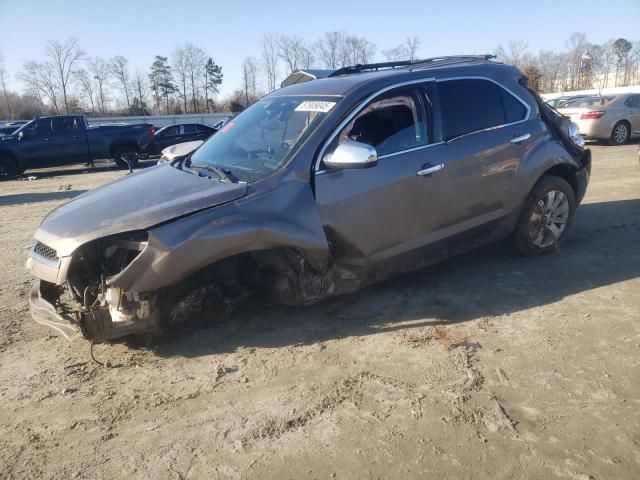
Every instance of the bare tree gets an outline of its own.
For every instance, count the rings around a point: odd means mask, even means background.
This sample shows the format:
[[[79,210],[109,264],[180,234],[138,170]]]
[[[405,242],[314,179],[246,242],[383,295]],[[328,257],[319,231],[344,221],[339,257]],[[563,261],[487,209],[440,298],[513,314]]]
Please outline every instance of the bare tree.
[[[341,51],[341,62],[343,66],[347,65],[366,64],[371,62],[375,54],[376,48],[374,44],[370,42],[364,37],[350,36],[345,36]]]
[[[206,66],[207,56],[203,50],[191,44],[187,44],[184,49],[186,73],[191,92],[193,112],[198,113],[198,80],[203,74]]]
[[[106,111],[105,106],[107,99],[107,86],[111,71],[110,70],[108,62],[99,57],[93,57],[88,59],[87,64],[89,71],[96,83],[97,89],[97,102],[99,106],[100,113],[104,115]]]
[[[0,51],[0,83],[2,87],[5,100],[7,108],[7,114],[11,120],[13,119],[13,115],[7,92],[6,81],[7,71],[4,62],[4,57]]]
[[[110,60],[110,64],[111,72],[116,79],[125,96],[128,112],[131,113],[131,105],[129,92],[130,84],[130,77],[128,67],[128,60],[124,57],[119,55]]]
[[[179,47],[174,50],[172,57],[172,63],[173,69],[176,73],[178,84],[178,90],[182,92],[180,95],[183,101],[184,109],[184,113],[187,113],[187,95],[186,91],[187,87],[187,54],[184,47]]]
[[[278,66],[279,40],[277,35],[269,33],[262,38],[262,61],[267,82],[267,90],[271,91],[276,90],[278,73]]]
[[[528,44],[523,40],[515,40],[509,42],[506,49],[502,45],[498,45],[494,52],[498,59],[506,63],[514,65],[522,69],[526,66],[524,63],[525,53],[528,48]]]
[[[417,54],[421,44],[421,40],[417,35],[412,37],[407,37],[405,43],[409,61],[413,61],[417,59]]]
[[[278,55],[285,62],[289,74],[302,68],[310,68],[311,64],[313,61],[313,55],[311,51],[300,37],[293,37],[281,36],[278,41],[279,49]]]
[[[58,93],[54,66],[48,62],[27,61],[24,65],[20,77],[25,83],[29,91],[38,96],[43,108],[45,104],[44,97],[49,101],[57,114],[60,114],[60,109],[58,103]]]
[[[254,102],[255,102],[257,95],[257,84],[256,80],[257,68],[257,61],[253,57],[248,57],[244,59],[242,67],[242,90],[244,94],[245,102],[245,108]]]
[[[417,57],[417,52],[420,46],[420,39],[416,36],[411,37],[407,37],[404,43],[401,44],[396,47],[382,52],[387,61],[414,61]]]
[[[79,41],[72,37],[63,42],[51,40],[47,43],[46,55],[49,60],[48,63],[53,70],[53,78],[62,91],[65,112],[69,114],[68,89],[69,83],[75,65],[82,60],[84,53],[79,47]]]
[[[144,73],[139,69],[137,69],[133,79],[133,83],[134,95],[138,95],[134,99],[134,105],[139,105],[142,115],[146,115],[146,108],[147,86],[146,78]],[[135,112],[135,114],[139,114],[139,112]]]
[[[18,76],[26,86],[27,93],[32,95],[38,99],[41,110],[45,107],[39,73],[38,63],[34,61],[25,62],[21,71]]]
[[[91,78],[88,72],[84,69],[80,69],[75,72],[75,77],[80,87],[82,94],[89,99],[91,109],[93,116],[96,113],[94,99],[94,83]]]
[[[346,35],[342,32],[333,31],[335,32],[326,32],[316,43],[314,48],[319,59],[325,69],[335,70],[343,66],[341,62],[341,52],[343,48],[344,39]]]
[[[408,56],[404,45],[400,45],[391,49],[382,51],[383,56],[385,57],[386,61],[390,62],[394,62],[399,61],[408,60]]]

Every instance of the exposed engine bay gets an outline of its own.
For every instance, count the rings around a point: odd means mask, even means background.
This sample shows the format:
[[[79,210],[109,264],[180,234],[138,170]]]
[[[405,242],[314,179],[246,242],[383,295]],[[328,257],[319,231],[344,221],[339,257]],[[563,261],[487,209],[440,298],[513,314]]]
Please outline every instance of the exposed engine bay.
[[[301,305],[313,303],[329,296],[355,291],[361,284],[359,275],[343,267],[334,266],[323,272],[316,271],[301,254],[292,249],[265,250],[242,254],[222,260],[199,271],[174,285],[151,292],[128,290],[112,285],[111,281],[131,264],[148,245],[146,232],[95,240],[81,247],[74,253],[64,281],[58,285],[41,279],[37,285],[37,296],[54,307],[56,315],[73,325],[85,338],[96,341],[111,340],[132,334],[151,335],[161,334],[167,328],[185,324],[202,312],[209,318],[219,320],[230,315],[235,306],[252,294],[258,293],[278,303]],[[61,331],[70,338],[68,328]]]

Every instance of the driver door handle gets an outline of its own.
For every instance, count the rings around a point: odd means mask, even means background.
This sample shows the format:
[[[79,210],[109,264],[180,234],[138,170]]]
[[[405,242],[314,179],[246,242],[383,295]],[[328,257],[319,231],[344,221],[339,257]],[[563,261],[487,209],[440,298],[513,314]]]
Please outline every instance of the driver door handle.
[[[513,145],[514,144],[520,143],[530,138],[531,134],[529,133],[527,133],[517,136],[513,137],[510,141]]]
[[[424,168],[416,172],[416,175],[421,176],[427,176],[431,174],[441,170],[444,168],[444,164],[439,164],[431,166],[426,164]]]

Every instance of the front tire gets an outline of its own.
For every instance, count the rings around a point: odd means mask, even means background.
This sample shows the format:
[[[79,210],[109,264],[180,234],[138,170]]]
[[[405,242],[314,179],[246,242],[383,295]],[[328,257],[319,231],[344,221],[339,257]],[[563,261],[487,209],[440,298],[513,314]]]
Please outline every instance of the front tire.
[[[16,178],[18,171],[16,164],[12,159],[6,158],[0,158],[0,181],[8,180],[12,180]]]
[[[570,184],[562,178],[550,175],[545,175],[536,184],[526,200],[519,220],[514,233],[514,242],[516,250],[521,254],[527,256],[533,256],[558,250],[559,244],[564,238],[573,220],[576,207],[575,194]]]
[[[630,137],[630,127],[625,121],[620,121],[614,125],[610,138],[610,143],[613,145],[623,145],[627,143]]]

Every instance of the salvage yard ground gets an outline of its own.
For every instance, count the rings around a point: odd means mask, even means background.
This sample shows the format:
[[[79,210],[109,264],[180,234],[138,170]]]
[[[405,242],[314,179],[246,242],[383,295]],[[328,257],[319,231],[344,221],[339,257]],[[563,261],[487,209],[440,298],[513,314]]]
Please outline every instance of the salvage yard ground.
[[[359,293],[304,309],[252,305],[227,322],[185,333],[150,346],[123,343],[94,346],[95,356],[110,366],[92,364],[87,341],[70,342],[31,322],[26,304],[31,283],[23,268],[33,233],[46,212],[79,193],[124,174],[100,162],[91,174],[78,166],[33,173],[38,179],[0,183],[0,479],[80,478],[175,479],[224,478],[347,478],[640,479],[640,169],[636,145],[613,147],[595,145],[592,183],[570,234],[560,253],[532,259],[515,256],[502,244],[462,256],[429,269],[397,278]]]

